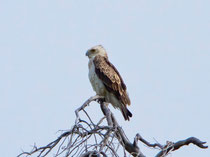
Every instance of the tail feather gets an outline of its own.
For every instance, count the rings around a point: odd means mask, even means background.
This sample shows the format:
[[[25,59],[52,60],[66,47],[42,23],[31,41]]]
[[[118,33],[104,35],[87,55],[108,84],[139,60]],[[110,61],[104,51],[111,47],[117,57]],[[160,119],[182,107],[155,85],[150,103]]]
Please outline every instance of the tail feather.
[[[129,121],[130,119],[131,116],[132,118],[132,113],[128,110],[126,106],[124,106],[120,108],[121,111],[123,115],[124,119]]]

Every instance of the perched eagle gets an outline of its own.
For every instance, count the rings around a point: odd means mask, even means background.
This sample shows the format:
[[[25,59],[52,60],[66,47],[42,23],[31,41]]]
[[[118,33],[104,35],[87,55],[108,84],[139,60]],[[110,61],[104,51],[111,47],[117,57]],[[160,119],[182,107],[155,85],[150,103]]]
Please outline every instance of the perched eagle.
[[[119,73],[112,63],[109,62],[107,54],[105,49],[100,45],[99,45],[90,49],[86,52],[86,56],[88,56],[89,60],[89,65],[88,63],[89,71],[89,78],[94,91],[100,96],[104,96],[105,100],[105,102],[110,103],[112,104],[114,108],[119,108],[122,113],[125,120],[129,120],[130,117],[132,117],[132,113],[127,109],[127,105],[131,105],[130,99],[126,90],[126,86]]]

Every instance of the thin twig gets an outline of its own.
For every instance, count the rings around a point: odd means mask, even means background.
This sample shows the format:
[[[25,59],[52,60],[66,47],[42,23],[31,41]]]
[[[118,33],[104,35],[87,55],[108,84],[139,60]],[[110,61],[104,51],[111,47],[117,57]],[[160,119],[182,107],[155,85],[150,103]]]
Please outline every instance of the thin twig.
[[[123,129],[118,123],[114,115],[107,106],[105,102],[101,102],[100,105],[102,111],[105,117],[101,118],[96,125],[93,120],[94,117],[89,116],[88,112],[85,111],[85,107],[86,107],[93,101],[103,98],[103,97],[97,95],[90,98],[80,107],[75,111],[76,117],[75,123],[71,130],[64,131],[59,137],[45,146],[37,147],[34,143],[33,149],[29,152],[23,152],[16,157],[19,157],[35,155],[44,157],[47,156],[52,152],[56,152],[54,156],[66,156],[64,157],[73,156],[78,156],[83,157],[96,156],[103,155],[103,157],[107,157],[109,153],[113,156],[118,157],[119,150],[123,150],[124,156],[126,156],[126,152],[135,157],[145,157],[138,146],[138,141],[139,141],[151,148],[157,148],[161,150],[155,157],[165,157],[171,152],[179,149],[183,146],[188,145],[191,143],[203,149],[208,148],[208,146],[205,146],[206,142],[203,142],[193,136],[185,140],[179,141],[174,143],[172,142],[168,142],[164,145],[157,143],[152,144],[150,143],[138,134],[136,134],[135,138],[133,143],[130,142]],[[86,119],[80,119],[79,114],[80,111],[84,111]],[[107,122],[107,125],[102,125],[105,118]],[[94,140],[94,143],[89,142]],[[100,140],[100,143],[96,142]],[[121,147],[123,149],[118,149]]]

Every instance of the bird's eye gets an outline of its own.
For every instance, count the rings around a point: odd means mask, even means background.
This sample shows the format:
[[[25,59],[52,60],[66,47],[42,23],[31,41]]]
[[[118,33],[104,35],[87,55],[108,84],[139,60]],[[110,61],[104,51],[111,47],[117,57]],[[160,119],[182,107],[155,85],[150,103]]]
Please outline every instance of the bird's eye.
[[[91,49],[91,52],[95,53],[96,51],[96,49]]]

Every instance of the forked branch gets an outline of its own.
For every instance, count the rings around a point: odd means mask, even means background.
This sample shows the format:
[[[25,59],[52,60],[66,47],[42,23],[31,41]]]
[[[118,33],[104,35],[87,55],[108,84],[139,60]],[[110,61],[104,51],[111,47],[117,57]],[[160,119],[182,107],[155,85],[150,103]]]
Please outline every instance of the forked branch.
[[[69,157],[67,156],[84,157],[91,157],[100,156],[105,157],[109,156],[118,157],[123,155],[118,155],[124,153],[124,156],[126,156],[126,152],[135,157],[145,157],[138,146],[138,140],[149,147],[157,148],[161,151],[155,157],[163,157],[167,156],[171,152],[177,150],[183,146],[188,145],[191,143],[203,149],[208,148],[208,146],[205,146],[206,142],[203,142],[193,136],[185,140],[179,141],[174,143],[172,142],[166,142],[165,146],[158,143],[152,144],[150,143],[138,134],[137,133],[132,144],[118,123],[112,112],[110,111],[105,102],[99,100],[104,98],[97,95],[90,98],[80,107],[75,111],[76,117],[75,123],[71,129],[62,133],[57,139],[42,147],[37,147],[35,144],[30,152],[23,152],[17,156],[20,157],[34,155],[44,157],[48,155],[57,157],[58,156],[62,156]],[[96,122],[92,118],[85,110],[85,109],[92,101],[96,101],[100,102],[100,106],[103,113],[105,117],[103,117]],[[79,114],[82,111],[86,118],[81,120]],[[107,123],[103,121],[106,119]]]

